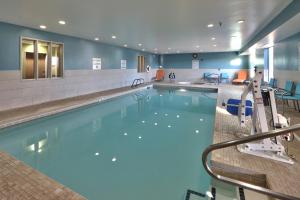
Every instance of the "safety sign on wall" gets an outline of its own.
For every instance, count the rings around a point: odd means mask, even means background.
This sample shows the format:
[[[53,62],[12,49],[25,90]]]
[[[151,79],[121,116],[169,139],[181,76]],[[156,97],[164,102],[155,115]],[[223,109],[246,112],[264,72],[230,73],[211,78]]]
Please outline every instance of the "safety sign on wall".
[[[126,69],[127,67],[127,60],[121,60],[121,69]]]
[[[93,58],[92,60],[93,66],[93,70],[101,70],[101,58]]]

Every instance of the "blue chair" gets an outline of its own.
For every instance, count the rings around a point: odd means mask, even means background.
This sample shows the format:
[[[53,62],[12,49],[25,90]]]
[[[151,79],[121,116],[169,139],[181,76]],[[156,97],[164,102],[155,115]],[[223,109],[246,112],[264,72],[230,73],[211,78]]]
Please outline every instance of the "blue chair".
[[[278,80],[274,78],[271,78],[268,84],[269,87],[276,88],[278,87]]]
[[[204,72],[203,77],[204,80],[208,80],[209,78],[210,73],[205,73]]]
[[[280,99],[282,100],[283,112],[284,114],[284,106],[285,102],[289,107],[289,103],[288,100],[290,100],[286,97],[291,97],[293,94],[294,85],[293,81],[289,80],[287,80],[285,84],[285,88],[284,89],[280,88],[277,88],[275,92],[275,97],[276,99]],[[295,104],[294,105],[295,107]]]
[[[219,75],[214,73],[209,73],[205,72],[203,75],[203,79],[209,82],[218,82],[219,84]]]
[[[229,77],[228,73],[221,73],[220,78],[221,83],[224,79],[226,82],[229,82]]]
[[[296,85],[294,94],[290,96],[282,96],[281,98],[284,100],[289,101],[287,100],[292,100],[294,105],[294,108],[298,110],[299,112],[300,110],[299,104],[300,96],[300,83],[297,83]]]
[[[292,96],[294,85],[293,81],[289,80],[287,80],[285,84],[285,88],[284,89],[280,88],[278,88],[276,92],[276,96],[280,98],[283,96]]]

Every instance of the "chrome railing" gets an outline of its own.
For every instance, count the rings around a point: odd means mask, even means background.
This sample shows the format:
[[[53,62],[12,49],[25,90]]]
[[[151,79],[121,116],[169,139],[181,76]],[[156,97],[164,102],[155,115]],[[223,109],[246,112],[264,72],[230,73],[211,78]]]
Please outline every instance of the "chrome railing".
[[[144,79],[142,78],[136,78],[138,79],[134,79],[132,83],[131,88],[136,87],[139,85],[144,84]]]
[[[300,130],[300,124],[298,124],[289,127],[275,130],[265,133],[257,134],[233,140],[215,144],[210,145],[203,153],[202,156],[202,160],[204,167],[209,174],[209,175],[218,180],[231,184],[260,193],[273,197],[285,200],[300,200],[300,197],[296,197],[289,195],[277,192],[266,188],[255,185],[241,181],[227,177],[218,174],[213,172],[213,171],[209,165],[209,161],[208,156],[211,152],[216,150],[247,143],[268,138],[270,138],[286,134],[295,131]]]

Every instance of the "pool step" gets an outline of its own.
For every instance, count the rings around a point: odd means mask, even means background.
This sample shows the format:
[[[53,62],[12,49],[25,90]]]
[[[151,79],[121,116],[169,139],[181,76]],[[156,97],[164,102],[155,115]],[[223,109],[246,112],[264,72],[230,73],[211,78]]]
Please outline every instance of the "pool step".
[[[199,200],[197,199],[201,200],[205,199],[206,195],[192,190],[187,190],[186,196],[185,200]]]
[[[221,188],[211,187],[210,191],[208,191],[205,193],[201,193],[191,190],[187,190],[185,200],[245,200],[245,197],[244,199],[240,198],[242,199],[237,198],[237,194],[233,186],[232,188],[231,186],[229,191],[228,188]],[[243,194],[243,193],[244,192],[240,193]]]
[[[232,186],[224,183],[216,182],[214,180],[214,182],[213,186],[211,186],[210,190],[210,194],[209,191],[205,193],[201,193],[191,190],[187,190],[186,197],[185,195],[185,200],[271,200],[266,196],[252,191],[246,190],[242,188]]]

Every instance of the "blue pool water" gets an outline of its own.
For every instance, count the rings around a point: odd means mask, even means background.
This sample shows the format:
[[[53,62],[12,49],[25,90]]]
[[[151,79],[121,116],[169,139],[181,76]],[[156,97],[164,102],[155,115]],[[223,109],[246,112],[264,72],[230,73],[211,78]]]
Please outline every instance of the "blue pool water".
[[[108,101],[91,105],[6,129],[0,130],[0,150],[8,152],[14,156],[91,200],[177,200],[183,200],[188,188],[203,193],[208,190],[211,180],[202,167],[201,158],[202,150],[211,144],[214,124],[216,100],[217,93],[193,91],[182,89],[149,89],[112,99]]]

